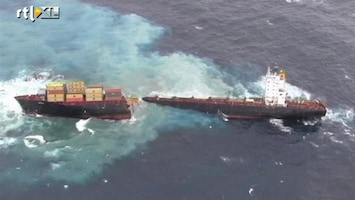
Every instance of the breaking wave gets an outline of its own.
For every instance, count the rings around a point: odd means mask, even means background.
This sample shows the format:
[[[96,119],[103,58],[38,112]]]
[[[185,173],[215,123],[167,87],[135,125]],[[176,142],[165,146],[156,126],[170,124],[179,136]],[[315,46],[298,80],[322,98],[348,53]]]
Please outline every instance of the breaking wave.
[[[323,5],[325,4],[324,0],[284,0],[288,3],[293,3],[303,5],[307,5],[314,6]]]
[[[351,123],[355,122],[354,121],[354,112],[353,108],[346,109],[342,108],[337,108],[339,109],[328,109],[327,112],[325,119],[326,120],[331,120],[331,121],[340,123],[346,127],[351,128]]]
[[[290,127],[283,124],[283,120],[281,119],[270,119],[269,122],[271,124],[277,128],[281,131],[285,133],[291,133],[293,129]]]
[[[86,126],[89,122],[92,119],[90,118],[89,118],[85,120],[83,119],[82,119],[77,122],[76,123],[75,125],[77,129],[79,132],[83,132],[84,130],[88,130],[92,135],[93,133],[94,135],[95,131],[91,129],[86,127]]]
[[[33,148],[37,147],[42,144],[46,143],[46,141],[42,135],[31,135],[24,137],[24,141],[23,139],[25,145],[29,148]]]
[[[43,71],[39,73],[35,72],[27,73],[26,70],[21,70],[16,78],[6,81],[1,81],[0,84],[0,136],[9,131],[15,129],[19,127],[23,124],[22,111],[21,107],[14,98],[16,96],[25,94],[36,93],[39,88],[44,88],[46,83],[49,81],[58,80],[58,76],[51,76],[51,73],[48,71]]]
[[[354,119],[354,109],[352,108],[338,108],[336,109],[328,109],[326,115],[323,120],[324,122],[329,124],[333,124],[339,128],[335,131],[338,133],[342,133],[346,135],[351,136],[351,140],[355,140]]]

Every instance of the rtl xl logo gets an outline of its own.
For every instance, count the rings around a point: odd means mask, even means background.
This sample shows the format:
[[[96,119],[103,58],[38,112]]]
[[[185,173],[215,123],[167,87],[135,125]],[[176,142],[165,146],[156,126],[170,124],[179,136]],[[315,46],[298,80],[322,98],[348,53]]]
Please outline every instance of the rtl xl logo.
[[[59,19],[60,17],[60,8],[57,6],[45,6],[37,7],[31,6],[28,8],[29,7],[25,7],[22,9],[18,9],[17,12],[17,18],[21,18],[21,13],[26,20],[30,19],[33,23],[37,18],[46,19]]]

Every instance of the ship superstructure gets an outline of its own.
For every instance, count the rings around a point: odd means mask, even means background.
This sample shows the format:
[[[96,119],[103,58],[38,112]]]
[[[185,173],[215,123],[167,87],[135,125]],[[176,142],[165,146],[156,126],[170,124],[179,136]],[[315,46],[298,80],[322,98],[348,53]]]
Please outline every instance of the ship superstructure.
[[[270,66],[268,69],[266,76],[265,91],[264,99],[265,101],[265,105],[270,106],[279,106],[286,107],[287,105],[286,96],[287,98],[286,85],[286,73],[284,70],[280,70],[280,72],[279,72],[275,69],[271,70]]]

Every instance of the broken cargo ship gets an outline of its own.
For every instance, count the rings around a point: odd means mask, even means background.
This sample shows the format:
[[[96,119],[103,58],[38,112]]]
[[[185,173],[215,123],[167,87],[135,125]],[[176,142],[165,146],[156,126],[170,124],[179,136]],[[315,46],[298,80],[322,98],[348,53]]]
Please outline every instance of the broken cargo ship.
[[[52,82],[46,85],[46,89],[40,89],[37,94],[17,96],[15,98],[19,103],[26,114],[35,114],[47,116],[67,117],[85,119],[92,117],[103,119],[115,120],[130,119],[131,117],[131,113],[130,106],[127,99],[122,95],[121,89],[104,89],[102,85],[94,86],[90,86],[86,87],[84,81],[77,81],[75,82],[71,82],[67,84],[63,82]]]
[[[269,118],[286,119],[315,119],[320,118],[326,114],[326,106],[322,103],[316,100],[296,99],[291,100],[287,95],[286,89],[286,72],[277,68],[270,69],[269,67],[266,76],[266,84],[264,98],[246,98],[242,99],[230,98],[193,98],[195,97],[187,98],[177,97],[167,98],[155,96],[156,97],[144,97],[143,100],[149,102],[184,109],[189,109],[212,114],[219,114],[224,119],[265,119]]]

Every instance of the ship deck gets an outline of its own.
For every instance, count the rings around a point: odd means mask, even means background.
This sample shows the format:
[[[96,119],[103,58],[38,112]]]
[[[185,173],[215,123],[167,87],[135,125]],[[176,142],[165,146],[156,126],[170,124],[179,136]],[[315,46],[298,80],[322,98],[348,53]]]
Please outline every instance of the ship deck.
[[[240,106],[263,107],[267,106],[262,98],[243,99],[233,98],[215,98],[211,97],[207,98],[198,98],[190,97],[192,98],[176,97],[167,98],[163,97],[159,97],[155,96],[157,97],[145,97],[142,99],[149,102],[160,103],[158,102],[170,103],[168,102],[175,103],[187,103],[208,104],[231,105]],[[287,107],[290,108],[304,109],[321,110],[325,110],[326,106],[322,103],[318,101],[306,100],[298,100],[300,101],[292,100],[288,100],[287,103]],[[274,106],[269,106],[272,107],[276,107]]]
[[[124,97],[119,100],[111,100],[95,101],[91,101],[73,102],[64,102],[66,101],[58,102],[49,102],[45,100],[43,100],[40,96],[36,95],[23,95],[19,96],[14,97],[19,100],[33,101],[41,103],[40,102],[52,103],[64,105],[85,105],[102,104],[124,103],[128,104],[125,98]]]

